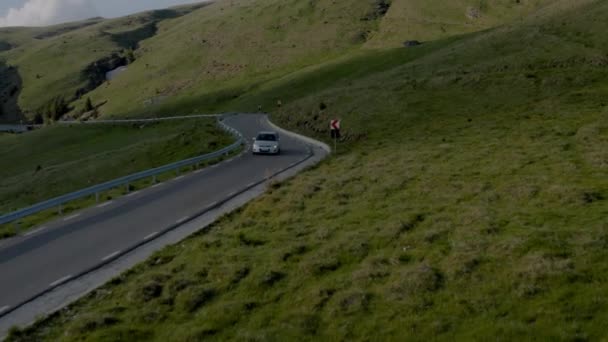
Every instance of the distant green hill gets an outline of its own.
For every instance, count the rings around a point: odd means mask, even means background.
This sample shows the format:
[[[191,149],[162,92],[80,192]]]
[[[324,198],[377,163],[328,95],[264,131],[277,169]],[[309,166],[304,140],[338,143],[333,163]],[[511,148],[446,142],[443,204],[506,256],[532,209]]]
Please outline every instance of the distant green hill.
[[[167,10],[152,11],[117,19],[106,20],[97,18],[80,22],[41,28],[0,28],[0,61],[16,68],[22,83],[19,87],[19,104],[21,111],[31,119],[57,97],[61,97],[70,102],[89,92],[105,81],[105,71],[117,65],[125,63],[131,50],[137,48],[139,42],[154,35],[159,22],[181,16],[202,6],[198,5]],[[9,108],[3,108],[7,113]]]

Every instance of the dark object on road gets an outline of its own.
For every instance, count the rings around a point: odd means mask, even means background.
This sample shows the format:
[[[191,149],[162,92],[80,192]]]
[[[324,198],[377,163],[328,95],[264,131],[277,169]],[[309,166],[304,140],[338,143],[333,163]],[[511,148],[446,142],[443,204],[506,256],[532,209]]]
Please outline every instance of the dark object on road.
[[[415,40],[409,40],[407,41],[406,41],[402,44],[406,47],[413,47],[418,46],[423,44],[419,41]]]

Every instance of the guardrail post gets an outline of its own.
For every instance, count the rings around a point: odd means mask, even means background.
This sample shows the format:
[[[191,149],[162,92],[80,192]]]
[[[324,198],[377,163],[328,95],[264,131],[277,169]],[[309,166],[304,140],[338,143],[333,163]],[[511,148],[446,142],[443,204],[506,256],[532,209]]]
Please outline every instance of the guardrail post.
[[[99,193],[97,193],[99,192],[95,193],[96,203],[99,203]]]
[[[157,177],[155,174],[152,179],[152,183],[155,184],[157,183]]]
[[[180,171],[178,167],[176,170],[176,176],[179,176],[180,175]]]
[[[128,182],[126,185],[126,192],[129,193],[130,191],[130,185]]]
[[[60,204],[58,207],[58,215],[63,215],[63,206]]]

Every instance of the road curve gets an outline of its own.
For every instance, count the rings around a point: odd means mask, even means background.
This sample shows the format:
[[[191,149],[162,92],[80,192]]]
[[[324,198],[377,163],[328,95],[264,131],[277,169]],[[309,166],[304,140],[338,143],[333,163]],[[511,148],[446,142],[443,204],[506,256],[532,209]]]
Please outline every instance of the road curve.
[[[124,253],[153,240],[167,231],[193,219],[224,201],[282,171],[306,160],[311,157],[311,148],[303,139],[284,134],[281,138],[282,153],[278,156],[254,156],[247,152],[226,162],[175,179],[71,215],[45,225],[41,229],[0,246],[0,318],[40,295],[100,266],[105,262],[118,258]],[[248,141],[259,131],[274,129],[263,114],[240,114],[226,117],[224,123],[240,131]]]

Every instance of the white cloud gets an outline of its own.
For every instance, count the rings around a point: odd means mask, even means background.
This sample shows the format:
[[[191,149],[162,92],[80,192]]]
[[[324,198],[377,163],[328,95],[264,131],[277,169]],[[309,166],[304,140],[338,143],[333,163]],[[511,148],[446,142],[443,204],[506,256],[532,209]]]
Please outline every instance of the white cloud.
[[[97,16],[97,11],[91,0],[29,0],[20,8],[11,8],[5,16],[0,18],[0,27],[11,26],[45,26],[70,21],[74,21]]]

